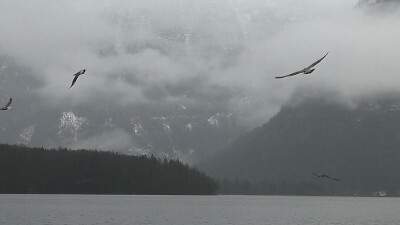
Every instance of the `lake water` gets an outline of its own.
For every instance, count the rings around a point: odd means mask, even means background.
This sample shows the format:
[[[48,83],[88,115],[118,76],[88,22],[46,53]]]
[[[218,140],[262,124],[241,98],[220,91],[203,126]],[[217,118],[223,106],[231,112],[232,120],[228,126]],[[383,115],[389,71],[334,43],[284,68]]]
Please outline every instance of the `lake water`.
[[[115,196],[93,195],[0,195],[0,224],[15,225],[33,225],[54,224],[58,225],[81,224],[87,225],[91,224],[142,225],[179,225],[212,224],[218,225],[231,224],[235,225],[292,224],[392,224],[400,224],[400,198],[367,198],[345,197],[297,197],[275,196]]]

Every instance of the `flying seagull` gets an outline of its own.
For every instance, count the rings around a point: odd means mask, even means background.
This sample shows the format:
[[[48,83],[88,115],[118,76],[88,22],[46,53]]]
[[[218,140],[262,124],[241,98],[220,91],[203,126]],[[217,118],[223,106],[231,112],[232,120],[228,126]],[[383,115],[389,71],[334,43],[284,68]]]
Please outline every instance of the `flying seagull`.
[[[10,106],[12,102],[12,98],[10,98],[8,103],[6,104],[7,105],[2,108],[0,108],[0,110],[8,110],[13,108]]]
[[[303,73],[304,74],[309,74],[311,73],[316,69],[312,67],[314,67],[319,63],[327,56],[329,52],[327,53],[321,58],[315,62],[313,63],[309,66],[303,69],[296,72],[292,73],[288,75],[275,77],[277,79],[293,76],[295,76],[295,75]]]
[[[77,80],[79,76],[85,73],[86,69],[82,69],[84,70],[81,70],[73,75],[74,77],[74,78],[71,85],[69,89],[74,85]]]
[[[317,174],[311,174],[319,178],[325,178],[337,181],[339,181],[339,179],[337,178],[333,178],[330,176],[324,173],[319,175]]]

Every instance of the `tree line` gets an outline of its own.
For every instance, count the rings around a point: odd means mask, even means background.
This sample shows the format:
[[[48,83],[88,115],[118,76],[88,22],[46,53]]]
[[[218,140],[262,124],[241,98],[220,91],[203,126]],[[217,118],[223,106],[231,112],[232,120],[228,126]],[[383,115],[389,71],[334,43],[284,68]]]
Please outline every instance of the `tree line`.
[[[27,193],[50,194],[142,194],[189,195],[214,195],[218,187],[217,182],[208,177],[203,173],[194,168],[192,168],[176,159],[160,159],[153,156],[132,156],[124,155],[113,152],[105,152],[89,150],[70,150],[62,148],[56,149],[30,148],[25,146],[0,144],[0,193],[15,193],[20,194]]]
[[[248,180],[240,180],[236,178],[232,180],[226,178],[219,181],[219,187],[218,194],[227,195],[304,195],[311,196],[330,195],[334,195],[329,188],[325,187],[324,183],[320,182],[290,182],[286,181],[278,182],[269,182],[265,181],[259,182],[251,182]]]

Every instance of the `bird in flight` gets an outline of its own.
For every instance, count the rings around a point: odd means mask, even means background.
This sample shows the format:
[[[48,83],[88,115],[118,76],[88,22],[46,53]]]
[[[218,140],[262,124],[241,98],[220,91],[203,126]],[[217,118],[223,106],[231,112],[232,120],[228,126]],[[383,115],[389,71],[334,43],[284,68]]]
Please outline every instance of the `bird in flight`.
[[[75,83],[80,75],[84,74],[86,70],[87,69],[82,69],[84,70],[81,70],[73,75],[74,77],[74,78],[71,85],[69,89],[72,88],[72,87]]]
[[[7,105],[1,108],[0,109],[1,110],[8,110],[13,108],[10,106],[12,102],[12,98],[10,98],[8,103],[6,104]]]
[[[338,178],[334,178],[324,173],[319,175],[317,174],[311,174],[319,178],[325,178],[337,181],[339,181],[339,179]]]
[[[275,77],[277,79],[293,76],[295,76],[295,75],[303,73],[304,74],[309,74],[311,73],[316,69],[312,67],[314,67],[319,63],[327,56],[329,52],[327,53],[321,58],[315,62],[311,64],[311,65],[301,70],[295,72],[288,75]]]

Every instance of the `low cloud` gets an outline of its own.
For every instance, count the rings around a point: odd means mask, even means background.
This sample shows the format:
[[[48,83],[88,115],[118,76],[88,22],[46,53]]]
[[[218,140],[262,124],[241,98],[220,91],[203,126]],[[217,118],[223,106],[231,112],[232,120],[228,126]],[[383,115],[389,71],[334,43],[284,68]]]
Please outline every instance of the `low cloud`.
[[[129,134],[129,133],[121,129],[116,129],[111,131],[106,132],[80,140],[74,145],[73,149],[82,149],[105,150],[114,150],[119,151],[121,150],[128,151],[132,144],[132,139]]]
[[[372,13],[356,7],[358,0],[305,0],[300,2],[296,0],[239,0],[235,1],[183,0],[113,1],[109,0],[61,1],[42,0],[34,1],[23,0],[19,1],[3,0],[0,9],[0,50],[3,54],[32,69],[32,75],[43,83],[35,92],[50,107],[70,107],[87,104],[122,106],[151,105],[174,103],[178,99],[186,103],[203,107],[209,104],[222,111],[232,111],[243,126],[253,127],[265,122],[290,98],[297,89],[306,86],[321,87],[336,90],[346,99],[388,90],[398,90],[399,63],[400,17],[398,13]],[[274,76],[287,74],[309,65],[329,50],[329,54],[312,75],[275,80]],[[68,88],[74,72],[86,67],[87,72],[69,92]],[[89,140],[79,146],[91,146]],[[120,131],[114,131],[106,135],[114,135]],[[122,136],[121,142],[125,142],[126,134]],[[93,136],[93,140],[101,140]]]

